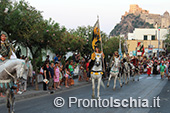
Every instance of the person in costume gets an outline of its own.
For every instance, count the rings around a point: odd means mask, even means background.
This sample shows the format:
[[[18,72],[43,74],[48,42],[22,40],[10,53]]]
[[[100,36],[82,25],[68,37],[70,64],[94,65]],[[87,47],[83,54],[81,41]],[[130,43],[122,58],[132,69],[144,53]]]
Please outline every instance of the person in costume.
[[[139,73],[139,61],[138,57],[133,56],[132,60],[131,61],[135,67],[135,72],[138,73]]]
[[[149,78],[151,74],[151,69],[152,65],[150,61],[147,66],[147,72]]]
[[[113,57],[113,61],[110,66],[111,68],[114,62],[116,58],[117,60],[119,58],[120,61],[119,55],[117,50],[116,52],[115,50]]]
[[[101,51],[100,50],[100,45],[99,44],[95,46],[95,50],[91,55],[91,60],[89,66],[89,70],[91,70],[93,66],[94,66],[96,53],[102,53],[102,57],[104,61],[104,68],[106,69],[105,56],[103,52]]]
[[[1,63],[7,59],[14,58],[16,58],[16,56],[14,52],[13,51],[15,50],[13,50],[11,45],[8,41],[8,36],[6,32],[2,31],[1,30],[0,37],[0,63]],[[2,93],[0,93],[0,97],[4,97]]]
[[[5,61],[7,59],[16,58],[16,56],[14,52],[14,50],[12,46],[8,41],[8,36],[6,32],[2,31],[1,30],[1,35],[0,33],[1,37],[0,40],[1,38],[0,43],[0,62]]]
[[[128,53],[127,52],[125,59],[128,64],[130,63],[130,59],[131,59]]]

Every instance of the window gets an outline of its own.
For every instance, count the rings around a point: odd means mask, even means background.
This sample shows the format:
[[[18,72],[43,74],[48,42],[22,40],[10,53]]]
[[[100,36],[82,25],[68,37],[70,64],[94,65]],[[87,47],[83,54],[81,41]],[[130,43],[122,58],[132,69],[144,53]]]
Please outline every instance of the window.
[[[151,38],[151,40],[155,40],[155,35],[152,35]]]
[[[144,35],[144,40],[147,40],[147,35]]]

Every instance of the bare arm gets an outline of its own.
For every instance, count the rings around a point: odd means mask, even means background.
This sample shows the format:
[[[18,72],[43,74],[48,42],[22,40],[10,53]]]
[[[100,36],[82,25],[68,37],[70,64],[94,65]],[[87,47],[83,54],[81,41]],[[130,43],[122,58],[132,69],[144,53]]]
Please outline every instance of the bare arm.
[[[44,76],[46,80],[46,70],[44,70]]]
[[[51,79],[51,74],[49,70],[49,76]]]

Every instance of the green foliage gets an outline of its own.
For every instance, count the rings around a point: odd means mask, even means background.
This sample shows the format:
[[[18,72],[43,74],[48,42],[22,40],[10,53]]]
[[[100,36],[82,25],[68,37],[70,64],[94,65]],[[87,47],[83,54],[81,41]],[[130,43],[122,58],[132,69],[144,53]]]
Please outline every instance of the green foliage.
[[[104,53],[106,57],[106,60],[108,56],[113,56],[114,51],[118,51],[119,47],[119,45],[120,37],[114,37],[109,39],[104,43],[106,43],[103,48],[104,48]],[[123,52],[123,46],[124,40],[125,39],[121,38],[122,42],[121,40],[122,54]]]
[[[68,51],[72,51],[77,50],[81,51],[83,50],[84,40],[77,36],[68,32],[65,27],[60,27],[58,23],[54,22],[51,18],[48,20],[44,20],[42,14],[41,15],[42,12],[37,10],[28,3],[23,0],[13,3],[6,0],[1,0],[0,11],[0,22],[0,30],[3,30],[10,34],[9,40],[11,41],[15,40],[16,42],[14,43],[18,43],[25,47],[28,47],[33,56],[33,65],[37,67],[42,59],[42,49],[48,49],[52,50],[52,52],[64,54]],[[5,8],[9,8],[8,12],[4,12]]]
[[[33,7],[27,2],[25,0],[21,0],[18,2],[10,2],[7,0],[1,0],[0,11],[0,30],[4,30],[5,31],[10,35],[8,39],[12,42],[15,41],[15,44],[20,44],[25,47],[28,47],[33,57],[32,61],[33,63],[34,68],[35,67],[40,65],[42,60],[42,54],[43,56],[42,50],[44,50],[48,49],[55,53],[64,54],[69,51],[73,51],[73,52],[77,51],[81,53],[82,56],[87,56],[92,53],[92,45],[93,27],[91,26],[80,26],[75,29],[68,30],[64,27],[58,25],[60,24],[56,22],[50,18],[49,20],[45,20],[42,15],[42,12]],[[108,37],[105,33],[101,31],[101,34],[103,47],[107,45],[108,43]],[[5,8],[9,8],[7,12],[3,12],[7,9]]]
[[[166,40],[165,38],[164,42],[167,46],[167,50],[169,54],[170,52],[170,34],[169,32],[166,36]]]
[[[93,31],[93,27],[91,26],[86,26],[88,27],[82,26],[78,26],[76,30],[72,29],[70,29],[70,33],[77,37],[78,37],[83,40],[83,43],[79,43],[81,45],[77,46],[80,48],[82,44],[84,45],[83,46],[81,50],[78,51],[80,52],[82,56],[86,56],[85,55],[87,56],[93,52],[92,49],[92,41]],[[104,45],[106,41],[108,38],[108,37],[105,33],[101,31],[100,34],[101,32],[102,41],[103,45]]]

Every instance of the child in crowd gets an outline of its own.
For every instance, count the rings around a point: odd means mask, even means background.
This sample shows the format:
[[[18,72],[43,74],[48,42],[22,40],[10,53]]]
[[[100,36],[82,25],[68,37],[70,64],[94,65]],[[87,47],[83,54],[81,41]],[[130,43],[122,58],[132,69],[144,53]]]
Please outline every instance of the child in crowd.
[[[59,74],[60,76],[59,63],[57,62],[55,62],[54,73],[54,88],[56,91],[56,84],[58,89],[59,87],[58,88],[59,85]]]
[[[147,67],[147,71],[148,77],[150,77],[151,71],[151,67],[152,67],[151,63],[152,62],[148,63]]]
[[[65,69],[65,79],[66,77],[65,83],[65,87],[68,88],[69,88],[68,83],[68,78],[70,74],[70,73],[66,67]]]
[[[163,80],[165,68],[166,68],[164,64],[164,62],[162,62],[162,65],[160,67],[161,79]]]

